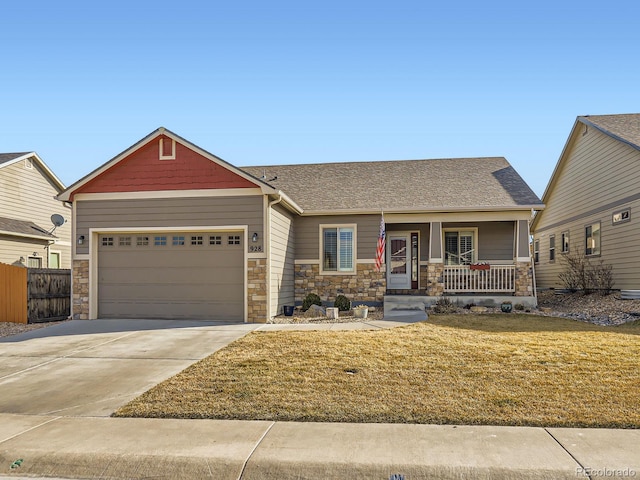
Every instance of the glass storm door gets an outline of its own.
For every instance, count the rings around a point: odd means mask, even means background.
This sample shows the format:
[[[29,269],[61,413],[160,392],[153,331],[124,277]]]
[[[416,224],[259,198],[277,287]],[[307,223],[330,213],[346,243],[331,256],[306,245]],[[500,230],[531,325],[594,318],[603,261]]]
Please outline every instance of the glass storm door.
[[[411,237],[410,234],[388,234],[387,239],[387,256],[388,262],[387,269],[388,273],[387,284],[387,289],[411,289],[411,258],[409,248],[411,244],[410,241]]]

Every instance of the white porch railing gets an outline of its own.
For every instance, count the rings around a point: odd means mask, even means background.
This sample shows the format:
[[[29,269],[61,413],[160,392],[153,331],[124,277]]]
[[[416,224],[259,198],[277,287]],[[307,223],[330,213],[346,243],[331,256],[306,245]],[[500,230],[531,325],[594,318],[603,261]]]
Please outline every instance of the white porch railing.
[[[491,265],[489,269],[485,270],[472,270],[469,265],[445,265],[444,270],[444,293],[511,293],[515,292],[515,265]]]

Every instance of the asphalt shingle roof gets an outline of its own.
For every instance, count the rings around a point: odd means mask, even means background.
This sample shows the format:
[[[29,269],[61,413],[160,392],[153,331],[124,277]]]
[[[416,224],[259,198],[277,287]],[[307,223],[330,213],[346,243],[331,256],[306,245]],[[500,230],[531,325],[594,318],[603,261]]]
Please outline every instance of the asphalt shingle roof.
[[[595,126],[640,148],[640,114],[615,114],[613,115],[599,115],[578,117]]]
[[[460,209],[494,209],[542,206],[541,201],[504,157],[491,157],[487,158],[469,158],[310,164],[244,167],[244,171],[283,191],[306,212],[355,211],[444,211]]]
[[[53,239],[57,238],[56,236],[51,234],[46,230],[30,221],[18,220],[4,217],[0,217],[0,232],[6,232],[19,234],[32,236],[47,237]]]
[[[3,164],[30,153],[31,152],[23,152],[21,153],[0,153],[0,165],[2,165]]]

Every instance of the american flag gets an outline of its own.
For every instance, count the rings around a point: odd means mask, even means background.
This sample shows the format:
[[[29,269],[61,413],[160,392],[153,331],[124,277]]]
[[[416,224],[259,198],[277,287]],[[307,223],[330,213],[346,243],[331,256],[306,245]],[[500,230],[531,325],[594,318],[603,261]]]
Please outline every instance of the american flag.
[[[376,256],[375,263],[376,269],[379,273],[381,267],[384,263],[385,253],[385,246],[386,240],[384,216],[381,212],[380,230],[377,243]]]

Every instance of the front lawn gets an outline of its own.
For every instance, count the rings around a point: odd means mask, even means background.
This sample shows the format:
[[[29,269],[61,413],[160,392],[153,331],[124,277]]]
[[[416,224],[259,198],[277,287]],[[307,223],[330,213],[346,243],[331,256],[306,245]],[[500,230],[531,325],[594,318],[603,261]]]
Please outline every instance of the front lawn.
[[[617,327],[599,327],[571,320],[537,316],[496,314],[492,315],[434,315],[426,322],[388,330],[366,331],[254,332],[160,384],[116,412],[115,416],[273,420],[288,421],[422,423],[640,428],[640,322]]]

